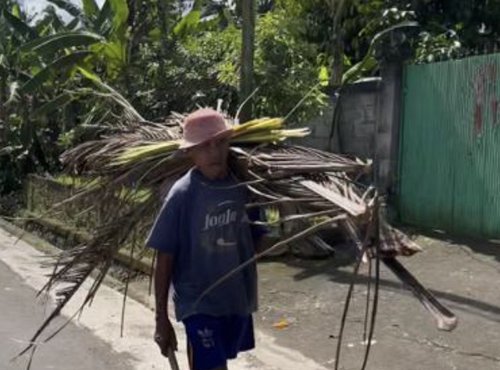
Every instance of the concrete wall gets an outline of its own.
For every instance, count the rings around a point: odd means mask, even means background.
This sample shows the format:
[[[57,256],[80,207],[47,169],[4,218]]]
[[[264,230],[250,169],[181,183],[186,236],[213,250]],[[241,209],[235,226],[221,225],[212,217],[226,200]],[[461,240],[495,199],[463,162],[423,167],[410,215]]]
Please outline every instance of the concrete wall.
[[[376,149],[374,157],[375,177],[375,182],[380,192],[391,196],[395,194],[396,190],[395,188],[397,179],[399,150],[399,139],[401,120],[402,75],[403,67],[401,63],[382,64],[381,73],[383,80],[379,94],[379,99],[376,129],[376,139],[375,143]]]
[[[331,131],[333,114],[334,100],[332,99],[328,105],[328,106],[323,109],[319,116],[310,121],[305,125],[311,129],[311,134],[304,138],[294,140],[294,143],[326,151],[330,151],[331,147],[330,140]]]
[[[342,153],[354,155],[363,159],[374,158],[376,150],[376,141],[375,136],[377,121],[380,87],[381,83],[379,78],[375,78],[351,85],[345,89],[340,99],[340,117],[338,125],[337,138],[332,145],[332,150]]]
[[[333,96],[330,104],[321,115],[309,123],[312,133],[309,137],[301,140],[300,144],[314,147],[318,149],[353,155],[363,159],[372,158],[374,162],[374,180],[381,193],[390,195],[395,192],[399,147],[400,116],[401,104],[402,64],[384,64],[381,69],[381,77],[367,79],[353,84],[344,89],[339,99]],[[332,134],[333,108],[337,101],[339,105],[339,118],[335,133]]]
[[[323,150],[331,151],[354,155],[363,159],[374,158],[376,151],[375,137],[380,87],[380,78],[375,78],[362,81],[349,86],[344,91],[340,99],[332,96],[329,106],[325,108],[322,114],[308,123],[312,133],[308,137],[301,139],[299,144],[309,146]],[[337,101],[339,105],[339,118],[336,132],[332,134],[333,108]]]

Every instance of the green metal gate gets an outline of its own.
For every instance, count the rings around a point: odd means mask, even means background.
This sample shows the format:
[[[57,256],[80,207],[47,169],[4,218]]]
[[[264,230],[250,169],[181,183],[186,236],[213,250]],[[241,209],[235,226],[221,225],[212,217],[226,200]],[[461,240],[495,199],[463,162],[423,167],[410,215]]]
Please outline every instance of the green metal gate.
[[[403,112],[400,148],[398,209],[403,222],[419,226],[444,230],[463,235],[492,238],[500,238],[500,53],[425,65],[409,65],[404,71]]]

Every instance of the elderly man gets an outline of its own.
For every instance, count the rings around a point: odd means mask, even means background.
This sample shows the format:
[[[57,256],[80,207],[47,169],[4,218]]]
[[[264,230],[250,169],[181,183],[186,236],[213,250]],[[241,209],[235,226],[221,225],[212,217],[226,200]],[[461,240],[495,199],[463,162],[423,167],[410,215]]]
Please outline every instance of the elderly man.
[[[187,116],[184,122],[181,147],[193,161],[194,167],[174,184],[166,198],[147,241],[148,246],[158,251],[155,275],[156,321],[155,339],[163,355],[168,356],[169,349],[177,350],[177,341],[168,313],[167,303],[170,283],[174,289],[173,298],[177,320],[183,322],[186,332],[190,370],[212,370],[227,369],[227,360],[235,358],[239,352],[253,349],[254,342],[252,314],[257,308],[256,265],[244,269],[202,297],[202,293],[222,276],[254,256],[255,247],[264,230],[251,226],[245,207],[248,195],[245,186],[239,186],[228,170],[229,141],[232,131],[221,114],[211,109],[200,109]]]

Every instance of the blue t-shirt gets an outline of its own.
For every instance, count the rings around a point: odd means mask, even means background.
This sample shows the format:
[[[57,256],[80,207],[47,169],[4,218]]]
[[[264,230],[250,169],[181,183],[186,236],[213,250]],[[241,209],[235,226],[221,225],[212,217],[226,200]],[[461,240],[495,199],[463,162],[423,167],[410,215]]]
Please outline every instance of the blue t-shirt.
[[[208,180],[198,169],[192,169],[175,183],[166,198],[145,245],[171,255],[174,259],[172,281],[174,289],[174,300],[176,316],[179,321],[194,314],[207,314],[216,316],[231,315],[248,315],[257,309],[257,288],[256,267],[253,263],[218,286],[197,303],[198,299],[205,290],[221,277],[254,256],[254,239],[262,234],[262,228],[251,228],[245,206],[248,196],[248,192],[245,186],[234,186],[238,183],[230,177],[219,180]]]

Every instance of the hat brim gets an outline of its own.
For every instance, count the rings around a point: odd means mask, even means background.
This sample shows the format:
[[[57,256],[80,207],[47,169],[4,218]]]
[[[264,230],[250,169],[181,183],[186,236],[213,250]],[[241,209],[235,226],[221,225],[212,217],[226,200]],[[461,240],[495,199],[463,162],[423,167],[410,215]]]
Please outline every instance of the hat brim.
[[[183,150],[192,148],[198,146],[207,142],[208,141],[216,139],[220,139],[233,136],[233,132],[234,132],[232,128],[228,128],[228,129],[223,130],[214,135],[207,138],[201,141],[195,142],[188,141],[184,139],[183,138],[180,142],[179,149]]]

